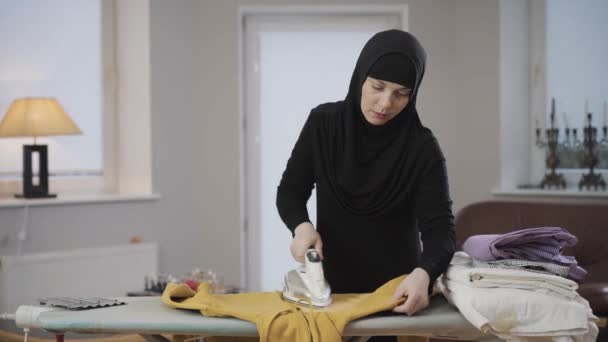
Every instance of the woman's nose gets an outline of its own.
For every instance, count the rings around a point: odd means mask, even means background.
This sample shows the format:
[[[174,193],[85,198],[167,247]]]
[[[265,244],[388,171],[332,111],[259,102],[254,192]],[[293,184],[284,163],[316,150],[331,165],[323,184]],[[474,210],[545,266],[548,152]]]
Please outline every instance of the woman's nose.
[[[391,107],[392,103],[392,101],[391,94],[383,94],[380,96],[379,103],[381,105],[382,109],[387,109]]]

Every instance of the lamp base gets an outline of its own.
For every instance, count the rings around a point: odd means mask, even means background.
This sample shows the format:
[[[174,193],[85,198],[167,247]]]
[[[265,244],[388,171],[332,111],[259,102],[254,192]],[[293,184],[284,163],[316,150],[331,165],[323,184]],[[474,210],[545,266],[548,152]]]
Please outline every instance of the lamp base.
[[[23,145],[23,192],[20,194],[16,194],[15,197],[20,198],[32,199],[39,198],[55,198],[57,194],[49,194],[49,181],[48,168],[47,145]],[[37,158],[39,167],[37,180],[35,183],[35,173],[33,169],[34,162],[34,158]]]
[[[14,198],[27,199],[48,198],[56,198],[57,196],[57,194],[52,194],[49,193],[45,194],[14,194]]]

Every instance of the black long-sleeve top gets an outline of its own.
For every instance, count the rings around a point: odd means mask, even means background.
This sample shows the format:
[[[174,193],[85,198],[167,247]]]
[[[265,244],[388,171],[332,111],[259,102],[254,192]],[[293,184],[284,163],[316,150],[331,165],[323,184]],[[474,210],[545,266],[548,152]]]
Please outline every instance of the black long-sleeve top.
[[[333,115],[320,106],[311,113],[295,145],[284,172],[277,193],[277,205],[280,216],[292,233],[298,225],[309,220],[306,204],[314,187],[316,187],[317,205],[317,217],[316,228],[323,241],[323,265],[326,278],[334,293],[356,293],[371,292],[386,282],[398,276],[409,273],[416,267],[422,268],[429,274],[431,285],[448,266],[455,249],[455,234],[445,161],[435,138],[423,146],[423,154],[439,156],[417,173],[412,181],[411,191],[397,203],[391,203],[390,209],[377,214],[363,215],[354,213],[343,205],[336,195],[322,161],[322,152],[314,141],[320,138],[321,130],[327,128],[325,115]]]

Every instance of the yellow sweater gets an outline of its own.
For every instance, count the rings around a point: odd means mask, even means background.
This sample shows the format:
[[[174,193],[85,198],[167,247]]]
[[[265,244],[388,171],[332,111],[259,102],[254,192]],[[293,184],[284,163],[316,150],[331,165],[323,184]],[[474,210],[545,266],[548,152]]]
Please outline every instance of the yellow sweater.
[[[340,342],[342,333],[345,327],[350,321],[379,312],[390,310],[402,302],[405,298],[398,302],[391,302],[392,296],[405,276],[401,276],[390,281],[372,293],[360,294],[334,294],[332,303],[329,307],[322,309],[314,309],[296,305],[282,299],[280,292],[265,292],[234,294],[212,294],[209,289],[209,285],[204,283],[199,286],[197,293],[185,284],[168,284],[162,296],[162,300],[165,305],[175,308],[199,310],[203,315],[211,317],[233,317],[252,322],[256,324],[261,341],[291,341],[302,342],[307,341]]]

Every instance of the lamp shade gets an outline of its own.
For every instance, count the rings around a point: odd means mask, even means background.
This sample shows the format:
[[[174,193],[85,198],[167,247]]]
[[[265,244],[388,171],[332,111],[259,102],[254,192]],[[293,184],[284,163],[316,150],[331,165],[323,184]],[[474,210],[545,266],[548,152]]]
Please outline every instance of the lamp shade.
[[[62,135],[75,135],[83,133],[65,111],[56,99],[52,98],[20,98],[13,101],[2,121],[0,123],[0,137],[32,137]]]

